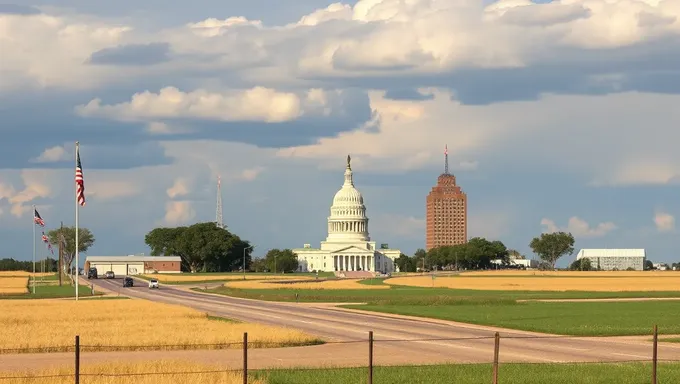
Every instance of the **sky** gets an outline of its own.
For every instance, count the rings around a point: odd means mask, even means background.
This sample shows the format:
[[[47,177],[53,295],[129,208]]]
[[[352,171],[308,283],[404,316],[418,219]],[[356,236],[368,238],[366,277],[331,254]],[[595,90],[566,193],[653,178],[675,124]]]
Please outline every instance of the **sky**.
[[[0,9],[0,257],[32,259],[32,205],[36,205],[48,229],[75,223],[74,180],[74,142],[79,141],[88,204],[80,209],[79,225],[91,229],[97,241],[86,255],[117,255],[149,253],[143,236],[155,227],[187,225],[215,219],[217,177],[222,177],[223,217],[229,230],[255,244],[254,256],[262,256],[271,248],[293,248],[324,241],[333,194],[342,186],[346,155],[352,155],[355,184],[365,197],[371,238],[410,255],[425,244],[425,198],[444,168],[444,145],[448,146],[451,170],[468,196],[469,234],[500,241],[532,258],[530,239],[548,231],[569,231],[575,236],[577,248],[644,248],[653,262],[680,262],[675,217],[680,215],[680,72],[680,0],[572,0],[533,2],[526,0],[362,0],[334,3],[329,0],[202,0],[169,2],[164,0],[97,2],[78,0],[14,0]],[[575,259],[575,254],[560,261],[562,266]],[[38,244],[39,256],[47,251]]]

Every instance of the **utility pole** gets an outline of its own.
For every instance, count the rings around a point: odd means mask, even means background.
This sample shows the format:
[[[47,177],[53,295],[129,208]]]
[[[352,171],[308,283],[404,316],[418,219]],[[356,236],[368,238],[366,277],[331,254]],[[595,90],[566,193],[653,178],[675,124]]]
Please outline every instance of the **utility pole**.
[[[59,286],[62,286],[63,282],[62,280],[63,268],[63,250],[64,252],[62,240],[63,232],[63,222],[62,220],[61,224],[58,236],[57,235],[58,247],[58,268]]]

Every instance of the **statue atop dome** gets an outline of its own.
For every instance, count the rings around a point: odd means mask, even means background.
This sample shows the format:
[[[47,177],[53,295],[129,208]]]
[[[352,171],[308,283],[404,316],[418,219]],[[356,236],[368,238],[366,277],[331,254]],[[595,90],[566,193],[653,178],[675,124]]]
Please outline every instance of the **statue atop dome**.
[[[351,164],[351,158],[349,154],[347,156],[347,168],[351,168],[350,162]]]

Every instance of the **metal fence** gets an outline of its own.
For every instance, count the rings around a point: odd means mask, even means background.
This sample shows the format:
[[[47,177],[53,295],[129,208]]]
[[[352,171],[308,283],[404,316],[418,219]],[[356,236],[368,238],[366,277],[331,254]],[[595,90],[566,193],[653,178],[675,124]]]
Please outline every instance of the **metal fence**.
[[[231,372],[241,376],[244,384],[248,384],[254,373],[249,372],[249,350],[278,346],[281,343],[254,341],[249,342],[247,331],[243,336],[242,342],[238,342],[214,344],[195,344],[191,345],[181,344],[151,345],[93,345],[81,344],[80,336],[75,336],[75,341],[73,345],[33,348],[11,349],[0,349],[0,363],[3,355],[13,355],[29,353],[53,354],[58,353],[73,353],[73,372],[66,374],[40,375],[14,375],[0,376],[0,382],[12,380],[37,381],[51,379],[72,380],[76,384],[80,384],[81,378],[85,384],[90,377],[114,377],[129,378],[143,376],[185,375],[200,375],[226,373]],[[207,370],[154,372],[101,373],[93,373],[81,372],[81,352],[141,351],[202,350],[206,349],[242,349],[242,366],[231,368]],[[501,364],[500,357],[501,344],[502,339],[554,339],[577,338],[573,336],[506,336],[502,337],[497,331],[494,336],[394,340],[396,339],[375,339],[373,331],[369,331],[367,340],[334,341],[324,342],[324,344],[365,344],[367,348],[367,358],[365,367],[366,373],[365,383],[373,384],[375,375],[374,348],[376,344],[402,342],[448,342],[478,340],[493,340],[493,358],[488,375],[488,382],[498,384]],[[592,361],[583,363],[613,364],[640,362],[651,364],[651,372],[650,383],[658,384],[657,368],[659,362],[680,362],[680,359],[667,359],[659,358],[658,351],[658,328],[655,326],[651,335],[652,341],[650,357],[645,359],[628,360]],[[310,369],[324,369],[322,368],[306,368]],[[544,363],[529,363],[533,364],[546,364]],[[456,382],[453,377],[451,383]],[[260,371],[267,369],[256,369]]]

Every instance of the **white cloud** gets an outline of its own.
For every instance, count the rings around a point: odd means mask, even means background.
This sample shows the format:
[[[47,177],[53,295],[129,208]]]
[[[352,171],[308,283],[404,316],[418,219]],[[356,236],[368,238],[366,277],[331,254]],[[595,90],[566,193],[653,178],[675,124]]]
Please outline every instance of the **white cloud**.
[[[119,180],[111,179],[107,180],[99,177],[97,172],[93,172],[86,180],[86,199],[107,200],[134,196],[140,194],[142,190],[141,186],[137,182],[123,179]],[[119,171],[115,173],[120,173]]]
[[[56,146],[49,148],[45,149],[38,158],[31,159],[31,162],[36,163],[50,163],[64,161],[69,160],[71,157],[69,152],[62,146]]]
[[[675,220],[674,216],[666,212],[657,212],[654,217],[654,222],[658,231],[661,232],[672,232],[675,228]]]
[[[17,217],[21,217],[31,209],[30,205],[35,199],[49,197],[52,192],[45,170],[22,170],[20,174],[24,185],[24,188],[6,197],[12,206],[10,212]],[[12,187],[8,187],[2,194],[15,189]]]
[[[594,227],[591,227],[589,223],[584,220],[574,216],[570,218],[566,227],[559,227],[553,220],[545,218],[541,220],[541,224],[544,228],[544,233],[552,233],[561,231],[565,232],[569,232],[576,237],[601,237],[606,235],[618,227],[612,222],[606,222],[600,223]]]
[[[425,219],[397,214],[382,214],[370,219],[369,230],[371,232],[371,227],[378,228],[381,233],[385,233],[397,238],[408,238],[413,239],[424,238],[425,230]]]
[[[251,168],[243,170],[240,174],[240,178],[243,180],[248,181],[252,181],[256,179],[264,170],[266,168],[262,167],[254,167],[256,168]]]
[[[132,28],[122,25],[114,25],[88,18],[71,16],[61,16],[45,14],[27,15],[0,14],[0,50],[2,54],[2,63],[0,67],[0,90],[9,90],[30,87],[53,87],[90,88],[102,83],[108,77],[115,76],[115,71],[96,66],[85,65],[91,53],[100,49],[116,45],[123,41],[124,35]]]
[[[295,119],[301,114],[300,99],[293,93],[278,92],[272,89],[261,87],[224,93],[211,93],[203,89],[186,93],[174,87],[164,87],[158,94],[147,91],[133,95],[131,101],[113,105],[102,105],[100,99],[94,99],[87,104],[76,107],[76,111],[80,116],[97,117],[105,117],[125,121],[134,121],[147,119],[170,118],[194,118],[227,121],[252,121],[281,122]]]
[[[166,190],[167,195],[172,199],[176,197],[188,195],[189,191],[188,182],[185,178],[177,178],[172,186]]]
[[[163,224],[171,226],[175,226],[189,223],[193,219],[196,217],[196,212],[193,208],[191,202],[187,201],[168,201],[166,204],[166,212],[163,220]]]

